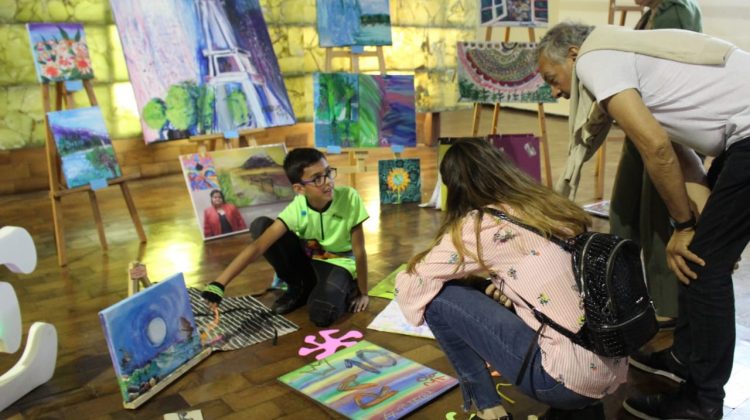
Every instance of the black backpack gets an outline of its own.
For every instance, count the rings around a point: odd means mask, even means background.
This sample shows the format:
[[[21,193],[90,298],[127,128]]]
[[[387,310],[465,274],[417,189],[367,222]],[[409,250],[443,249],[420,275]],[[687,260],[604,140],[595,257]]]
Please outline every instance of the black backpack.
[[[585,232],[567,240],[563,240],[553,236],[550,240],[571,253],[574,276],[584,303],[585,322],[579,331],[575,333],[556,323],[523,298],[524,302],[531,308],[536,318],[542,325],[537,332],[537,337],[544,325],[548,325],[581,346],[599,355],[613,358],[626,356],[636,351],[653,337],[659,329],[652,301],[648,293],[639,247],[635,242],[610,234],[591,232]],[[491,208],[484,208],[486,212],[540,235],[539,231],[510,217],[504,212]],[[525,360],[519,378],[523,373],[529,360]],[[529,350],[533,349],[536,339]]]

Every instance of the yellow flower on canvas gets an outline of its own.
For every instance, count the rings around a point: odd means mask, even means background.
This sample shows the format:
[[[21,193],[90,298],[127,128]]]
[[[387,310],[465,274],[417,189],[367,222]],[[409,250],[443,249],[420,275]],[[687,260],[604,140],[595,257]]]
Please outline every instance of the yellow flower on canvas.
[[[400,193],[404,192],[408,188],[410,184],[410,180],[409,173],[403,168],[398,167],[392,169],[389,173],[387,177],[387,182],[389,189],[395,192]]]

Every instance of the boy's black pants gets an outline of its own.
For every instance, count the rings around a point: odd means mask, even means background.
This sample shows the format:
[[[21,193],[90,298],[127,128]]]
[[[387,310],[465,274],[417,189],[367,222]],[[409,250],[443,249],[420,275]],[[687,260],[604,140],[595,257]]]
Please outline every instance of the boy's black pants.
[[[279,278],[288,284],[288,293],[299,296],[303,299],[307,297],[307,302],[310,320],[318,327],[326,327],[330,325],[343,315],[347,310],[347,306],[357,291],[356,283],[351,275],[346,269],[324,261],[312,259],[305,254],[300,238],[291,231],[287,231],[282,237],[269,247],[264,256],[274,269]],[[267,217],[259,217],[254,220],[250,227],[250,232],[253,238],[257,238],[275,221]]]

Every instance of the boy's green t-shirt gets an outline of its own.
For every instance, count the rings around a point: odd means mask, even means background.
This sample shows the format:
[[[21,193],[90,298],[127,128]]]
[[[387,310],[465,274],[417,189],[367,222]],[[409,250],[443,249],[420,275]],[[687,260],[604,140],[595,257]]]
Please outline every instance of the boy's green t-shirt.
[[[293,232],[306,243],[305,250],[311,258],[320,259],[344,268],[351,273],[353,278],[356,278],[356,266],[352,252],[351,230],[366,220],[369,216],[357,191],[352,188],[343,186],[334,188],[332,201],[326,210],[319,212],[309,207],[305,195],[297,195],[293,200],[278,216],[289,230]]]

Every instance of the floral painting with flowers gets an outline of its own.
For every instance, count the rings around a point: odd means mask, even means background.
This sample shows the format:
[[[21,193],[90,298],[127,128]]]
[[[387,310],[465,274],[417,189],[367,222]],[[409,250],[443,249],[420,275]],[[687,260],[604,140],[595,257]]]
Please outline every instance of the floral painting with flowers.
[[[419,159],[395,159],[391,160],[382,160],[378,162],[378,172],[380,189],[380,200],[381,204],[396,204],[414,202],[420,202],[421,198],[421,187],[420,164]]]
[[[44,83],[74,80],[81,80],[90,79],[94,77],[85,37],[83,25],[74,23],[30,23],[26,25],[29,33],[32,52],[39,82]]]

